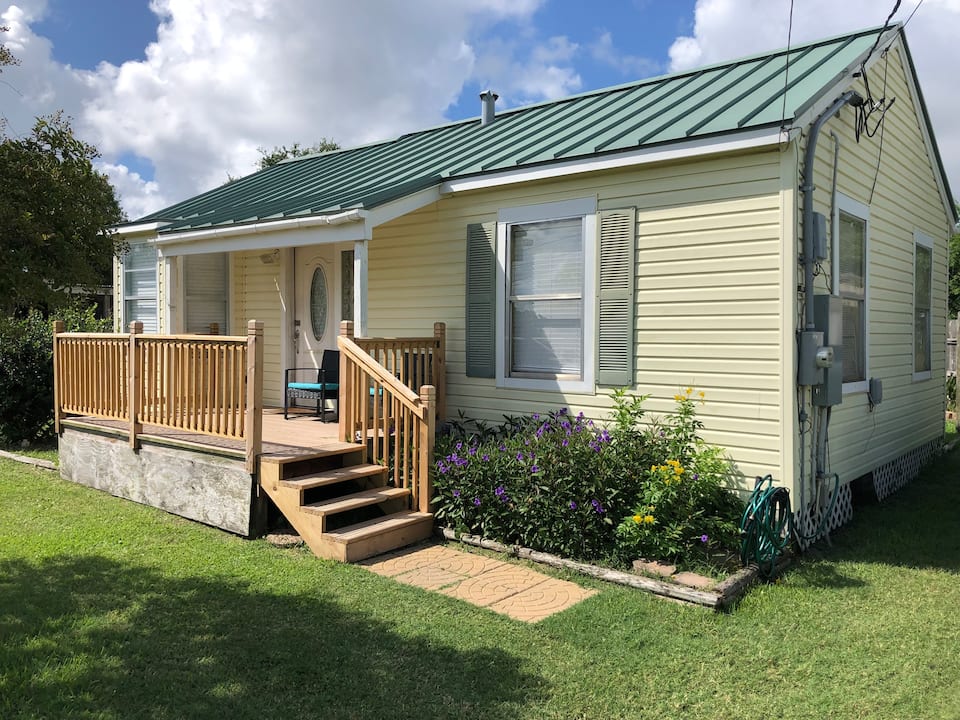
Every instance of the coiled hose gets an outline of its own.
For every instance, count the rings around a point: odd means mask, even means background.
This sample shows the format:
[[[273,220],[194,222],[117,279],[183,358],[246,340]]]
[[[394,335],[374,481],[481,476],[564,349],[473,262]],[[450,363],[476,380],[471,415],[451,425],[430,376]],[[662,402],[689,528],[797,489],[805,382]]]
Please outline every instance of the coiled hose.
[[[839,476],[834,473],[834,487],[828,507],[814,532],[809,535],[803,535],[796,528],[790,503],[789,492],[785,487],[774,487],[772,475],[757,478],[754,490],[744,511],[741,522],[741,562],[745,565],[755,562],[762,576],[768,578],[773,575],[779,558],[787,548],[793,536],[798,542],[812,540],[820,536],[832,514],[839,490]]]

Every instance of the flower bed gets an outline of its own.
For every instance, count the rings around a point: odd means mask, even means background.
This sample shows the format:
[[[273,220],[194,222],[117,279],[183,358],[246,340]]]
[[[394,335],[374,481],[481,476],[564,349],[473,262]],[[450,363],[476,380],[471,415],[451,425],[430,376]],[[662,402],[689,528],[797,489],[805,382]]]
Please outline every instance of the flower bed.
[[[497,428],[480,423],[458,423],[438,444],[434,503],[438,519],[457,530],[568,557],[623,565],[638,557],[667,559],[685,564],[698,564],[721,551],[736,551],[741,503],[725,486],[733,472],[721,451],[701,441],[692,387],[676,396],[677,412],[663,419],[646,421],[642,398],[616,391],[610,422],[602,425],[564,410],[509,419]]]

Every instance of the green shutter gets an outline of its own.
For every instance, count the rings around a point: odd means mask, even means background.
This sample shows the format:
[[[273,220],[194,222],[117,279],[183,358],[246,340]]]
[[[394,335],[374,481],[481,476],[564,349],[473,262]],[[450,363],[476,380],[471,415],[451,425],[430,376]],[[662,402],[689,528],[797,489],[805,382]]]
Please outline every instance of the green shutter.
[[[496,277],[495,223],[475,223],[467,225],[466,295],[466,375],[470,377],[495,378]]]
[[[633,387],[634,381],[635,335],[634,331],[635,281],[634,257],[635,253],[635,208],[603,211],[599,213],[600,237],[599,248],[598,339],[597,384]]]

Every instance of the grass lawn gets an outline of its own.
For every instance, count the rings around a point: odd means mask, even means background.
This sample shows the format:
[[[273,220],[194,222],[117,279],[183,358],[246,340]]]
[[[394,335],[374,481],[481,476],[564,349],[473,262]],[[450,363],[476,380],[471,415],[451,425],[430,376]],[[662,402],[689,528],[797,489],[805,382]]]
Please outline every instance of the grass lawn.
[[[810,555],[778,584],[755,588],[730,615],[674,604],[632,590],[577,578],[600,594],[533,626],[446,597],[393,582],[356,567],[318,560],[303,550],[279,550],[262,541],[248,541],[57,479],[56,474],[0,459],[0,718],[257,718],[924,718],[960,718],[960,675],[955,664],[960,632],[960,452],[955,452],[883,505],[859,509],[853,525],[833,537],[833,547]]]

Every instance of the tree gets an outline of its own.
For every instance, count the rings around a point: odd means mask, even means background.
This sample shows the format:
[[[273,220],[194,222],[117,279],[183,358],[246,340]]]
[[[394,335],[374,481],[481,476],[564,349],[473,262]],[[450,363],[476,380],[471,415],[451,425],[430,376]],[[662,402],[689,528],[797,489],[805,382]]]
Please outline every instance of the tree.
[[[313,154],[328,152],[340,149],[340,145],[334,141],[324,137],[310,147],[301,147],[299,143],[295,143],[289,148],[285,146],[275,146],[272,151],[268,151],[263,147],[257,147],[261,157],[258,163],[258,169],[262,170],[274,166],[287,159]]]
[[[58,113],[51,116],[38,118],[30,135],[22,138],[0,137],[0,312],[8,314],[28,308],[59,306],[70,299],[70,291],[76,288],[91,288],[109,283],[112,257],[124,248],[110,228],[122,220],[123,215],[113,188],[105,175],[95,170],[92,161],[99,155],[95,148],[75,137],[69,119]]]

